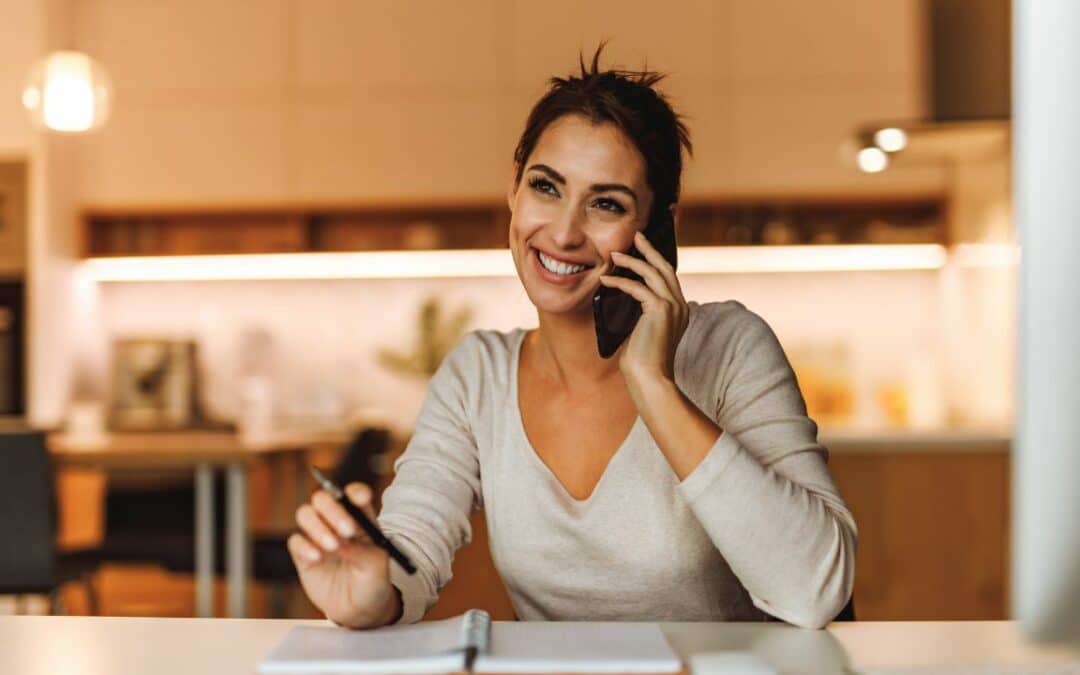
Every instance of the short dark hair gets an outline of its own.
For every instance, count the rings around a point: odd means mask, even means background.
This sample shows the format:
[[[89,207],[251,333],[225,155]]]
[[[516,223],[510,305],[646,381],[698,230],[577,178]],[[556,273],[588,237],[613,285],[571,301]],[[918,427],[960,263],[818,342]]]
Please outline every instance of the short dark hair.
[[[638,71],[616,69],[600,70],[599,59],[605,44],[601,43],[593,55],[591,65],[586,65],[583,55],[579,55],[580,75],[550,78],[548,90],[532,108],[514,153],[516,168],[515,183],[520,183],[526,163],[544,130],[551,124],[566,115],[580,115],[595,123],[613,123],[622,130],[641,154],[646,164],[646,181],[653,193],[653,204],[649,219],[678,201],[681,187],[682,148],[692,155],[692,146],[688,130],[665,96],[654,88],[666,75],[645,69]]]

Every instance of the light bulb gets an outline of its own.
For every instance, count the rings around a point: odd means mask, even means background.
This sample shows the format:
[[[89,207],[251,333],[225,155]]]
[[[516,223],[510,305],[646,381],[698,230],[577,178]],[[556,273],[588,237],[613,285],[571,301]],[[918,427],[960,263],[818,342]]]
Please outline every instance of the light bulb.
[[[73,51],[58,51],[50,54],[39,61],[32,67],[22,94],[22,103],[29,113],[35,127],[63,133],[82,133],[98,129],[106,122],[110,113],[113,95],[111,81],[107,73],[99,63],[84,53]]]
[[[857,155],[857,164],[861,171],[868,173],[875,173],[883,171],[888,165],[888,156],[879,147],[867,147],[859,151]]]
[[[889,127],[878,130],[874,135],[874,143],[881,149],[887,152],[898,152],[904,149],[907,145],[907,134],[901,129],[894,127]]]

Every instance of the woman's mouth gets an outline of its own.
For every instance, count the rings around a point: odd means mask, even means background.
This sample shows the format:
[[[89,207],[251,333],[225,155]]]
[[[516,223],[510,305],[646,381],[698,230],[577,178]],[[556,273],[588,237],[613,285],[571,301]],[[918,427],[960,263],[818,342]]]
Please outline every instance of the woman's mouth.
[[[593,267],[593,265],[581,264],[574,264],[558,260],[534,248],[535,255],[533,257],[536,262],[536,266],[544,279],[556,284],[567,284],[576,281],[583,274]]]

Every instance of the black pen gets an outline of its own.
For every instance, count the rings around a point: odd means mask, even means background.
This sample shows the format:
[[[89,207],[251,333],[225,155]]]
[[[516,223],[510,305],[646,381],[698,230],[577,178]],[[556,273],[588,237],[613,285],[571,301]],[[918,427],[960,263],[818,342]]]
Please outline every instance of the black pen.
[[[409,574],[415,573],[416,569],[412,562],[394,545],[364,513],[361,509],[352,503],[341,488],[336,485],[325,476],[316,468],[312,467],[311,472],[319,486],[332,496],[360,525],[372,540],[374,544],[384,549]]]

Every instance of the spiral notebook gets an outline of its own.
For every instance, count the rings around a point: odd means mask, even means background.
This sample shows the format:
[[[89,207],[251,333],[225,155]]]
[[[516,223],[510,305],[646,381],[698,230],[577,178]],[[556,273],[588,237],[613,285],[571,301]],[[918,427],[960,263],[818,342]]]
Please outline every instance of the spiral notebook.
[[[452,619],[363,631],[354,631],[332,626],[301,626],[293,628],[257,668],[266,675],[320,673],[335,674],[358,673],[541,673],[676,673],[683,667],[656,623],[604,622],[491,622],[486,611],[472,610]]]

